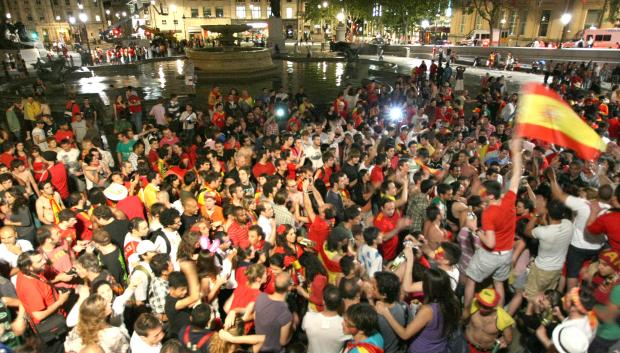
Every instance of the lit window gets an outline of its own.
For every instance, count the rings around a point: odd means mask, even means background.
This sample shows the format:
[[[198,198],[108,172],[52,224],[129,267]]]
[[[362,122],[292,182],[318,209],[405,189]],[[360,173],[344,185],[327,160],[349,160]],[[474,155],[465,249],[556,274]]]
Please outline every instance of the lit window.
[[[290,19],[293,18],[293,9],[289,7],[287,7],[286,10],[286,17]]]
[[[95,17],[95,21],[98,22],[102,21],[101,20],[101,19],[100,15],[96,15]]]
[[[261,7],[258,5],[249,5],[251,6],[252,18],[255,19],[260,19],[261,17]]]
[[[236,7],[236,17],[242,19],[246,17],[246,9],[245,5],[240,5]]]

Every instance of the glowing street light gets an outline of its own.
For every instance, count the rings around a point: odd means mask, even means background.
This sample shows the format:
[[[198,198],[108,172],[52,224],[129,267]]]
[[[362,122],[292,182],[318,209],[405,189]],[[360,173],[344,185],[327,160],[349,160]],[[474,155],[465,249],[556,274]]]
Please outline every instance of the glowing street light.
[[[572,20],[572,15],[568,13],[564,13],[561,17],[560,19],[561,23],[565,26]]]
[[[56,21],[60,21],[61,17],[58,15],[55,17]]]
[[[336,17],[339,22],[343,22],[345,18],[345,14],[343,12],[339,12],[336,16]]]
[[[170,4],[170,9],[172,12],[176,12],[177,11],[177,7],[176,4],[172,4],[171,6]]]
[[[10,13],[6,13],[6,18],[10,20],[11,18],[12,17]]]
[[[110,10],[108,9],[105,10],[106,15],[110,15]]]
[[[424,29],[428,29],[426,28],[430,27],[430,23],[429,20],[422,20],[421,23],[421,27]]]
[[[79,15],[79,19],[82,23],[86,23],[88,19],[88,17],[86,13],[80,13]]]
[[[322,4],[323,8],[327,8],[328,6],[328,2],[327,1],[323,1]]]
[[[76,23],[76,18],[72,16],[70,16],[69,19],[68,18],[70,24],[73,25]]]

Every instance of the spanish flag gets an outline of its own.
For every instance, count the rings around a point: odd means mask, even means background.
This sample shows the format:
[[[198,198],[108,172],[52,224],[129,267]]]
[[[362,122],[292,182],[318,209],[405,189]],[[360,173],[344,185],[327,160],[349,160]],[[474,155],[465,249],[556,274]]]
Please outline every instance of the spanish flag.
[[[599,135],[578,116],[572,109],[557,93],[538,83],[530,83],[523,86],[517,112],[516,127],[515,135],[538,139],[574,150],[583,160],[593,160],[606,150],[606,145]]]

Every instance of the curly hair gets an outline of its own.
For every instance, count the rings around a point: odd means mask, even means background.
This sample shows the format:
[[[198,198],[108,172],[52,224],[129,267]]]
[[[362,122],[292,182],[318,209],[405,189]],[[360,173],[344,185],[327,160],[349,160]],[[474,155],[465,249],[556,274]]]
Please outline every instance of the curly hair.
[[[76,327],[78,335],[81,339],[84,346],[91,344],[99,344],[99,333],[104,329],[109,326],[106,319],[106,308],[108,304],[104,298],[97,294],[92,294],[81,304],[79,311],[79,321]]]

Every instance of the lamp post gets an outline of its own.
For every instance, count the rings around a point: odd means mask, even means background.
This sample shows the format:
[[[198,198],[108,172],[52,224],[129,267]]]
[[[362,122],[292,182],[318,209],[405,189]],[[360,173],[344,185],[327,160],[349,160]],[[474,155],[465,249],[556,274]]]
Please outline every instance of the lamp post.
[[[6,19],[9,20],[10,20],[12,16],[11,17],[11,13],[6,13]]]
[[[504,27],[507,21],[505,18],[502,18],[500,21],[500,37],[498,45],[501,46],[501,41],[503,33]]]
[[[92,66],[92,57],[89,39],[88,36],[88,31],[86,23],[88,21],[88,17],[86,13],[79,13],[79,18],[82,23],[84,27],[86,44],[87,44],[87,51],[88,49],[87,56],[87,63]]]
[[[422,34],[423,36],[422,45],[426,44],[426,36],[427,30],[430,25],[430,21],[425,19],[421,21],[421,26],[423,30]]]
[[[572,15],[568,13],[564,13],[561,17],[560,20],[563,25],[563,27],[561,37],[560,44],[558,48],[561,48],[565,38],[566,30],[567,26],[570,22],[572,19]]]
[[[170,5],[170,10],[172,11],[173,15],[173,22],[174,34],[175,40],[176,38],[176,15],[177,7],[175,4],[171,4],[173,5]]]

